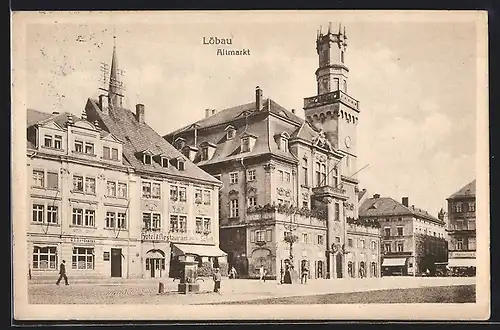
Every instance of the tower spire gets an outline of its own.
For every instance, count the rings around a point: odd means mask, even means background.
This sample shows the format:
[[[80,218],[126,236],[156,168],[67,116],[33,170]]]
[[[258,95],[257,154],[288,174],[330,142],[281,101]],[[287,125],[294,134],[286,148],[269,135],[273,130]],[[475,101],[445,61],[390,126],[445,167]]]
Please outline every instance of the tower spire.
[[[108,92],[108,96],[110,103],[111,107],[116,108],[121,107],[122,103],[122,99],[123,95],[122,96],[123,85],[119,78],[122,73],[118,68],[118,64],[116,46],[116,36],[114,33],[113,38],[113,49],[111,66],[110,71],[110,75]]]
[[[330,22],[329,21],[328,30],[328,34],[332,33],[331,32],[331,27],[332,23]]]

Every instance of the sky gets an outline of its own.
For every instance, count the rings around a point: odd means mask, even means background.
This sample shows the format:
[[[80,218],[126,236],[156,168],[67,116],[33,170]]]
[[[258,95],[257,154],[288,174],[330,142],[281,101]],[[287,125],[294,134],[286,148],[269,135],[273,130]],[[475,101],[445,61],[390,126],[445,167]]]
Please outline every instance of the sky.
[[[348,94],[360,101],[358,136],[358,168],[369,165],[358,174],[361,189],[399,200],[405,196],[409,196],[409,203],[436,215],[441,207],[446,208],[446,198],[476,177],[477,39],[475,22],[465,19],[418,20],[410,16],[379,16],[361,13],[353,14],[331,12],[295,13],[282,12],[271,14],[214,14],[158,13],[154,15],[107,16],[92,20],[76,16],[29,24],[27,30],[27,107],[47,112],[66,111],[80,115],[88,97],[97,97],[101,83],[101,62],[110,65],[114,39],[116,44],[119,68],[124,71],[125,106],[134,111],[136,103],[144,103],[146,122],[162,136],[202,118],[206,108],[222,109],[254,101],[255,86],[261,86],[265,95],[288,109],[295,109],[303,118],[303,98],[316,95],[315,71],[318,65],[315,43],[317,30],[322,26],[324,32],[330,21],[335,31],[340,21],[346,28],[349,43],[344,62],[349,68]],[[218,45],[203,45],[203,37],[231,38],[233,44],[222,46],[228,49],[249,49],[249,56],[216,56]]]

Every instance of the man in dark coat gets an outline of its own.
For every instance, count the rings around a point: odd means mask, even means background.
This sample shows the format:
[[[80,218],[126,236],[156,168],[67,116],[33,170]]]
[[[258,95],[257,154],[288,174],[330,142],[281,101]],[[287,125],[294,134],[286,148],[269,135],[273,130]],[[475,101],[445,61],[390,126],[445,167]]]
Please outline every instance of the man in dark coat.
[[[60,282],[63,277],[65,281],[65,285],[69,285],[66,273],[65,265],[65,261],[64,259],[60,265],[60,269],[59,274],[60,274],[59,278],[56,283],[58,286]]]

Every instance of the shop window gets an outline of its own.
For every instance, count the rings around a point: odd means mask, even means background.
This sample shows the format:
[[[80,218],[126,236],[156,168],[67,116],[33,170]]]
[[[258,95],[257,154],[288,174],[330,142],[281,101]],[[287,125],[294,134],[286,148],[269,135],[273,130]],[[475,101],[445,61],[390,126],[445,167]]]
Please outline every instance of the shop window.
[[[94,270],[94,248],[73,247],[72,264],[72,269],[83,270]]]
[[[34,246],[33,250],[32,263],[32,270],[57,270],[57,247],[44,247]]]

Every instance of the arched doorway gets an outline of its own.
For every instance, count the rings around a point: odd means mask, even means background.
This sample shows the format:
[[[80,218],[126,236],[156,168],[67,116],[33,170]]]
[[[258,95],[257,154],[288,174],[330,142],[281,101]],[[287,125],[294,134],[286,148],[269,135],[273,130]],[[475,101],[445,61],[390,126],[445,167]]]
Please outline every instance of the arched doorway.
[[[376,262],[372,262],[371,265],[371,276],[373,277],[377,277],[377,267]]]
[[[272,262],[272,258],[271,251],[268,249],[260,248],[253,251],[251,257],[251,263],[253,267],[253,271],[256,275],[259,271],[259,269],[262,265],[267,272],[268,276],[269,275],[273,274]]]
[[[336,272],[337,278],[343,278],[343,259],[342,254],[338,253],[336,256]]]
[[[162,250],[156,249],[151,249],[146,254],[145,266],[147,274],[152,278],[162,277],[165,271],[165,254]]]
[[[354,271],[354,263],[351,261],[349,261],[348,264],[348,273],[349,277],[353,278],[355,277],[354,274],[355,274]]]
[[[316,265],[316,278],[323,278],[324,274],[323,276],[324,269],[323,271],[324,264],[323,266],[323,261],[319,260]]]

